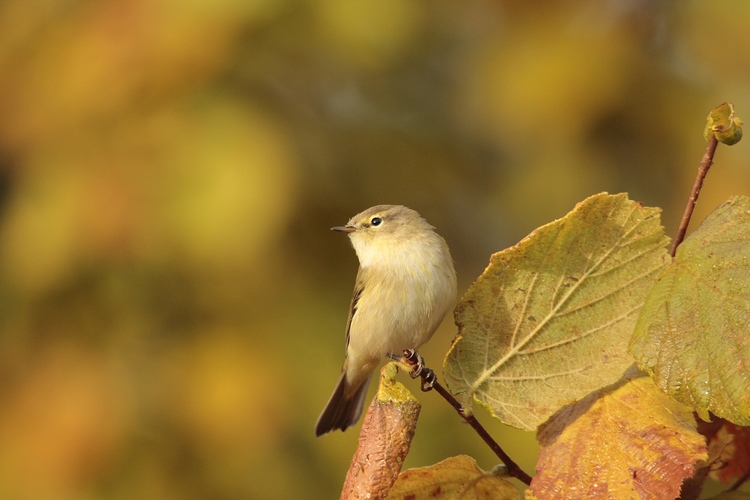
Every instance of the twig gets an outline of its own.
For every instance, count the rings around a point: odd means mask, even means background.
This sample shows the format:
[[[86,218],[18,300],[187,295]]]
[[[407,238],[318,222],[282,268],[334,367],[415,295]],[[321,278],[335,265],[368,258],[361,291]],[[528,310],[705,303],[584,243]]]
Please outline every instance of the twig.
[[[711,134],[706,150],[702,158],[692,190],[681,219],[680,224],[671,249],[671,257],[675,256],[677,248],[684,239],[692,214],[705,178],[709,169],[713,163],[713,158],[719,141],[715,134]]]
[[[738,489],[749,477],[750,479],[750,470],[747,470],[743,475],[739,477],[736,481],[727,491],[734,491]]]
[[[466,413],[463,406],[451,395],[449,391],[438,382],[434,371],[423,366],[423,362],[421,356],[415,351],[410,349],[403,352],[403,360],[414,369],[414,377],[420,376],[422,380],[422,390],[426,392],[433,389],[437,391],[479,435],[498,457],[506,467],[509,475],[523,482],[525,484],[529,486],[532,478],[515,463],[504,451],[481,424],[472,414]]]

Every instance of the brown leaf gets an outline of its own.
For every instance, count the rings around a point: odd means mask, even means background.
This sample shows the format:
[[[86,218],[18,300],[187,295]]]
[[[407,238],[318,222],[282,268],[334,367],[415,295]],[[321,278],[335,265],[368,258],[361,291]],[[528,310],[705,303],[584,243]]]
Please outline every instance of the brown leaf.
[[[721,454],[727,443],[722,439],[717,438],[718,433],[722,428],[726,421],[720,418],[714,417],[712,421],[708,422],[699,419],[697,423],[697,430],[702,435],[708,443],[708,455],[706,459],[700,461],[696,464],[694,473],[692,477],[685,479],[682,486],[679,500],[697,500],[701,495],[705,481],[711,471],[722,466],[720,459]]]
[[[709,448],[718,448],[718,453],[717,466],[712,468],[710,475],[713,479],[726,483],[732,482],[742,475],[748,470],[750,470],[750,428],[738,426],[732,423],[727,421],[719,430],[709,444]]]

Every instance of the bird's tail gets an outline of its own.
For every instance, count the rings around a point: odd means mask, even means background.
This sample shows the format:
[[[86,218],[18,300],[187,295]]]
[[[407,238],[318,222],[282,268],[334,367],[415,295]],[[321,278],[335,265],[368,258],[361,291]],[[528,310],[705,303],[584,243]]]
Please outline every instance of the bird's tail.
[[[367,377],[355,391],[347,390],[346,375],[346,371],[344,368],[335,389],[324,409],[319,417],[315,426],[315,433],[317,437],[336,429],[345,430],[356,423],[359,419],[363,409],[369,385],[371,379],[371,375]],[[349,397],[345,394],[350,391]]]

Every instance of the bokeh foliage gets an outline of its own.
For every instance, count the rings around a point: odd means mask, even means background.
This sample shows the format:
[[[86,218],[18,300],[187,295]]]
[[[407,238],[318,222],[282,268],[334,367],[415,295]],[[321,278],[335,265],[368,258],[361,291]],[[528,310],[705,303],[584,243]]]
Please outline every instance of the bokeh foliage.
[[[291,498],[336,496],[355,446],[355,432],[315,440],[311,428],[334,383],[343,357],[343,328],[357,261],[347,243],[326,230],[375,203],[403,203],[421,212],[449,242],[464,290],[480,274],[490,254],[510,245],[596,191],[629,192],[632,199],[663,208],[667,235],[673,233],[702,151],[701,129],[707,110],[728,99],[739,111],[749,109],[750,51],[725,49],[750,46],[750,4],[726,1],[536,1],[419,2],[394,0],[217,0],[212,2],[163,0],[5,0],[0,3],[0,378],[0,496],[10,498]],[[495,460],[444,404],[427,395],[406,467],[423,466],[463,452],[476,457],[482,470],[492,469]],[[693,220],[698,221],[729,196],[750,192],[748,157],[738,148],[722,148]],[[533,436],[517,443],[514,432],[490,423],[487,427],[529,471],[534,460]],[[422,353],[435,368],[447,350],[455,329],[448,321]]]

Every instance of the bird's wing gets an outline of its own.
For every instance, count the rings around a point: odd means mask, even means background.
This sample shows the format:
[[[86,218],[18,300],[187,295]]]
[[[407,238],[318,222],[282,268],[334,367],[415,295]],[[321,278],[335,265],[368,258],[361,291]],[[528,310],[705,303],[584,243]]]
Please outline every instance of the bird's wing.
[[[359,268],[355,284],[353,295],[350,306],[346,330],[346,344],[345,348],[347,351],[350,339],[350,332],[352,321],[357,310],[359,300],[364,290],[364,275],[365,273],[362,268]]]

